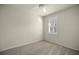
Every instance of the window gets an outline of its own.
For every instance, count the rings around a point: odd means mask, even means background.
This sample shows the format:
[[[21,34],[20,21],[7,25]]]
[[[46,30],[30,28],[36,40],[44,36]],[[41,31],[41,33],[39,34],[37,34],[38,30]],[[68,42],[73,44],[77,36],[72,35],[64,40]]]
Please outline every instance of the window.
[[[52,34],[56,34],[57,32],[57,17],[51,17],[50,19],[49,17],[48,24],[48,32]]]

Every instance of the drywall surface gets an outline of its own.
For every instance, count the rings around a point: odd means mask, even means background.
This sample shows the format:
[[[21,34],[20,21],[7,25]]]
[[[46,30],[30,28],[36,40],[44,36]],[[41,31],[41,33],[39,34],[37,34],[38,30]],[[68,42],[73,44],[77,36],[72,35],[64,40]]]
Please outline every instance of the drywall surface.
[[[72,7],[77,5],[74,4],[49,4],[44,7],[46,10],[46,11],[45,13],[42,8],[43,13],[42,11],[41,13],[42,17],[43,16],[47,15],[51,13],[54,13],[67,8]]]
[[[51,42],[56,43],[63,46],[74,49],[79,51],[79,6],[74,6],[76,7],[72,7],[58,12],[47,16],[43,17],[44,18],[43,22],[44,20],[44,39]],[[51,19],[49,18],[53,16],[57,16],[58,20],[57,18],[58,21],[57,26],[57,34],[49,34],[48,31],[48,19]]]
[[[38,13],[36,11],[31,9],[32,8],[28,6],[30,5],[26,6],[28,5],[0,5],[0,51],[1,51],[12,48],[27,44],[32,43],[36,41],[42,40],[42,21],[39,15],[35,14]]]

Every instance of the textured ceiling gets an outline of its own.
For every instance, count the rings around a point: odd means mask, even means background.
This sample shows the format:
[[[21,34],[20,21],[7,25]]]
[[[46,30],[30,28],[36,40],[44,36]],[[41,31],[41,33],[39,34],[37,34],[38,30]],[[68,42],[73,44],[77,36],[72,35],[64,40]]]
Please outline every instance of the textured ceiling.
[[[28,8],[34,11],[36,11],[34,12],[40,15],[43,16],[53,13],[54,13],[61,10],[74,6],[76,5],[74,4],[46,4],[41,7],[40,8],[38,4],[30,4],[32,5],[27,5]],[[43,11],[43,7],[45,7],[46,8],[46,12]]]
[[[68,4],[50,4],[45,6],[46,10],[46,12],[43,12],[42,8],[41,11],[41,13],[40,11],[41,15],[47,15],[51,13],[55,13],[56,12],[70,7],[74,6],[76,5]]]
[[[46,4],[42,6],[46,8],[46,12],[44,12],[42,8],[43,7],[39,8],[39,4],[13,4],[9,5],[11,4],[7,5],[0,5],[1,8],[3,8],[3,6],[7,8],[9,7],[7,6],[10,6],[12,8],[19,8],[20,11],[21,9],[25,11],[34,13],[38,15],[44,16],[49,14],[54,13],[61,10],[74,6],[76,5],[70,4]]]

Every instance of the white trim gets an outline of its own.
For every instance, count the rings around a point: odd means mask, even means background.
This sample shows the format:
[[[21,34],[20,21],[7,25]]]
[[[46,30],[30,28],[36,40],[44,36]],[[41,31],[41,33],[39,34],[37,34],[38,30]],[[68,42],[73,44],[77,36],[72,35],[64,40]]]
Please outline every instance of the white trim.
[[[24,43],[22,43],[11,47],[0,50],[0,52],[3,51],[14,48],[19,47],[25,45],[27,45],[33,43],[40,41],[42,40],[40,40],[36,39],[38,40],[33,40],[27,43],[22,44]]]

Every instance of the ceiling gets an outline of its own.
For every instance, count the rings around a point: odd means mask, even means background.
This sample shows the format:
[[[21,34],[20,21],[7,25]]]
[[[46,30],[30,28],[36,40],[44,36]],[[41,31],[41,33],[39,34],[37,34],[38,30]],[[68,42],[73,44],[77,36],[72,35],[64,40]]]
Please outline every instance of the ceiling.
[[[36,8],[36,10],[40,10],[37,12],[42,16],[48,15],[49,14],[54,13],[61,10],[72,7],[72,6],[76,6],[73,4],[48,4],[43,6],[46,10],[44,13],[43,8]]]
[[[14,8],[12,7],[19,8],[19,10],[23,9],[23,10],[34,13],[38,15],[44,16],[49,14],[54,13],[61,10],[74,6],[76,5],[74,4],[46,4],[42,6],[45,7],[46,11],[47,12],[44,12],[42,7],[40,8],[39,9],[39,4],[13,4],[15,5],[11,4],[13,5],[0,5],[0,7],[3,6],[5,6],[7,9],[7,6],[12,6],[10,7]]]

